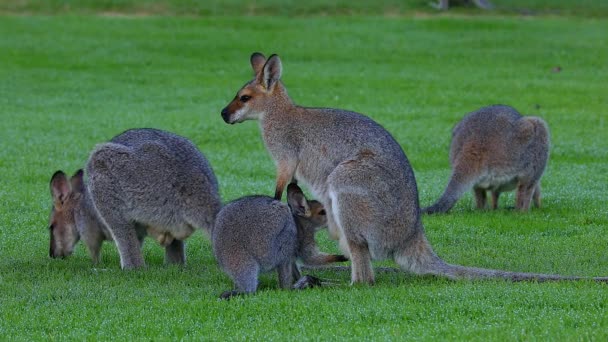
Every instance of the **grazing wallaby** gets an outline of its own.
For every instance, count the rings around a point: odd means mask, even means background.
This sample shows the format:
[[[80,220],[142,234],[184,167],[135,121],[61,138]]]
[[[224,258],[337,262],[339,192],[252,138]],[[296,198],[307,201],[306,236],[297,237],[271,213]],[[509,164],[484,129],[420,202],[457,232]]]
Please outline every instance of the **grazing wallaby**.
[[[224,206],[217,217],[212,236],[214,253],[221,267],[235,282],[236,290],[224,292],[220,297],[227,298],[242,293],[253,293],[257,290],[259,273],[277,269],[280,287],[289,289],[300,276],[300,272],[296,264],[296,258],[300,258],[304,264],[319,265],[347,260],[344,256],[319,253],[314,237],[315,232],[326,223],[326,213],[322,205],[316,201],[308,201],[298,186],[291,183],[288,188],[288,206],[279,201],[267,196],[249,196],[238,199]]]
[[[109,142],[96,146],[90,156],[87,165],[88,183],[84,183],[82,170],[78,171],[69,184],[63,172],[58,171],[50,181],[54,204],[51,216],[51,257],[68,256],[80,237],[87,245],[94,262],[98,262],[101,243],[111,237],[115,242],[120,253],[121,267],[126,269],[144,266],[140,243],[147,234],[151,236],[166,248],[166,263],[185,263],[184,240],[198,228],[211,230],[216,216],[221,206],[216,178],[210,165],[194,144],[185,138],[168,132],[154,129],[131,129],[115,137]]]
[[[501,105],[496,105],[482,108],[465,116],[453,129],[450,151],[450,162],[452,169],[452,175],[447,187],[440,199],[433,205],[422,210],[429,214],[449,211],[460,197],[472,187],[475,195],[477,208],[482,209],[486,207],[486,192],[490,191],[492,195],[492,208],[496,210],[500,193],[517,189],[516,200],[516,208],[522,211],[528,210],[532,198],[536,207],[540,207],[540,179],[545,169],[549,153],[549,133],[546,123],[539,117],[523,117],[512,107]]]
[[[448,264],[435,254],[426,238],[421,220],[416,183],[412,169],[401,147],[385,129],[364,115],[340,109],[308,108],[294,105],[280,79],[282,72],[281,60],[276,54],[267,59],[261,53],[254,53],[250,60],[256,77],[240,89],[234,99],[221,113],[225,122],[232,124],[251,119],[259,120],[263,140],[277,167],[275,198],[281,198],[285,185],[295,178],[306,183],[328,211],[328,228],[341,238],[341,246],[350,251],[352,282],[374,283],[371,260],[393,258],[403,269],[420,274],[432,274],[455,278],[503,278],[513,280],[548,280],[573,278],[548,275],[518,273],[481,269]],[[594,278],[604,281],[608,278]]]

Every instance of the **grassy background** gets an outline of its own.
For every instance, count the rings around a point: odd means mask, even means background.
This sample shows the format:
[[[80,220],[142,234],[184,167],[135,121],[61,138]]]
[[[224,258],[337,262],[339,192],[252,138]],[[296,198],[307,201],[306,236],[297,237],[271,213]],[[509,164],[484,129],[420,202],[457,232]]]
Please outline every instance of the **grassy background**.
[[[476,10],[459,10],[460,16],[436,16],[423,3],[402,4],[415,14],[388,18],[383,8],[367,2],[355,2],[352,11],[373,16],[343,16],[350,8],[314,16],[289,17],[295,12],[281,12],[270,0],[256,3],[271,8],[261,14],[282,14],[286,16],[251,16],[235,2],[137,1],[9,1],[0,3],[0,10],[20,15],[0,16],[0,204],[0,336],[12,339],[288,339],[516,339],[605,340],[608,336],[608,287],[590,282],[539,284],[511,284],[500,281],[460,282],[401,274],[378,274],[376,286],[348,286],[348,273],[317,273],[342,282],[344,286],[299,292],[278,291],[275,274],[264,276],[258,295],[222,303],[216,296],[233,285],[215,264],[208,241],[199,233],[187,242],[188,265],[183,268],[163,266],[163,250],[150,240],[145,244],[146,271],[121,272],[115,246],[104,244],[102,265],[93,269],[83,245],[67,260],[48,259],[49,178],[57,168],[70,173],[83,166],[92,147],[130,127],[155,127],[169,130],[193,139],[214,166],[225,202],[250,193],[273,193],[274,169],[253,122],[233,126],[225,125],[218,114],[251,75],[248,59],[252,51],[282,54],[285,82],[295,102],[305,105],[347,108],[365,113],[385,126],[400,141],[416,172],[422,205],[429,204],[440,195],[450,174],[447,157],[451,127],[466,113],[491,103],[511,104],[524,113],[543,116],[550,126],[553,143],[549,165],[543,180],[544,208],[523,215],[504,208],[513,205],[513,194],[502,197],[501,211],[476,213],[470,194],[460,201],[450,214],[423,218],[427,233],[438,254],[449,262],[510,270],[592,276],[608,275],[607,226],[608,143],[606,137],[608,29],[603,2],[588,2],[585,10],[565,2],[526,1],[540,12],[569,15],[534,17],[482,15]],[[135,6],[159,6],[160,17],[95,16],[97,12],[141,13]],[[201,17],[174,16],[182,6],[202,15],[204,6],[218,8]],[[322,14],[320,2],[311,2],[305,14]],[[321,234],[322,249],[336,251],[334,244]]]

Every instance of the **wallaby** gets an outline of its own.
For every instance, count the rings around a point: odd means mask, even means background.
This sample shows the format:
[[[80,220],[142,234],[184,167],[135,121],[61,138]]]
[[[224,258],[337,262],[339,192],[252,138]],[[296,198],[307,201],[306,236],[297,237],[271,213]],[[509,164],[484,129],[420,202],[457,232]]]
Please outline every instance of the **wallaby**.
[[[97,145],[90,155],[86,169],[88,181],[85,185],[82,169],[68,182],[63,172],[57,171],[51,180],[51,191],[54,204],[51,214],[51,257],[63,257],[71,254],[74,246],[80,238],[84,239],[94,263],[98,262],[101,244],[105,240],[113,239],[119,251],[122,269],[127,269],[145,266],[140,246],[144,237],[149,234],[165,247],[165,262],[181,264],[185,262],[184,240],[198,228],[211,231],[216,216],[221,206],[217,180],[209,163],[195,145],[186,138],[164,131],[153,129],[131,129],[115,137],[110,142]]]
[[[539,117],[522,117],[513,107],[502,105],[494,105],[482,108],[465,116],[453,129],[450,150],[450,162],[452,169],[452,175],[447,187],[439,200],[431,206],[423,209],[424,213],[430,214],[449,211],[460,197],[472,187],[475,195],[477,208],[482,209],[486,207],[486,193],[490,190],[492,197],[491,203],[493,210],[497,208],[500,193],[517,189],[515,208],[522,211],[528,211],[532,198],[536,207],[540,207],[540,179],[545,169],[549,154],[549,133],[546,123]]]
[[[257,195],[240,198],[223,207],[217,217],[212,236],[214,253],[220,266],[235,282],[236,290],[223,292],[220,298],[226,298],[243,293],[253,293],[257,290],[259,273],[276,269],[278,273],[280,288],[290,288],[301,276],[295,259],[300,258],[304,264],[319,265],[348,260],[344,256],[319,253],[314,237],[315,232],[326,223],[326,211],[318,201],[308,201],[299,187],[294,184],[289,184],[287,193],[289,207],[281,202],[270,197]]]
[[[328,211],[328,229],[339,237],[345,254],[350,252],[352,282],[374,283],[374,275],[370,260],[392,258],[402,269],[421,274],[432,274],[455,278],[503,278],[511,280],[536,280],[575,279],[570,277],[497,271],[448,264],[435,254],[426,238],[421,220],[417,187],[413,171],[401,147],[385,129],[366,116],[346,110],[302,107],[294,104],[281,81],[282,65],[280,58],[276,54],[267,59],[260,53],[254,53],[250,60],[255,75],[254,79],[243,86],[221,114],[225,122],[232,124],[251,119],[259,119],[262,138],[277,167],[275,198],[280,199],[285,186],[294,178],[305,183]],[[594,278],[605,282],[608,278]]]

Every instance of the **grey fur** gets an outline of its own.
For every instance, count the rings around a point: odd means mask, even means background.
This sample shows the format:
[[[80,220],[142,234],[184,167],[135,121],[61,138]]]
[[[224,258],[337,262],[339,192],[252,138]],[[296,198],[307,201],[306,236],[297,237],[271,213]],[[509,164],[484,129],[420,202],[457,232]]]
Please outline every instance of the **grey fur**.
[[[325,211],[318,201],[307,201],[300,189],[292,183],[288,191],[289,206],[268,196],[249,196],[238,199],[224,206],[218,215],[212,236],[214,253],[220,266],[235,282],[236,290],[223,293],[221,297],[226,298],[236,294],[256,292],[258,284],[258,276],[260,272],[266,272],[276,269],[278,273],[280,288],[290,288],[296,280],[300,278],[300,272],[295,259],[300,258],[304,263],[318,265],[347,260],[342,256],[319,253],[313,234],[326,223]]]
[[[84,199],[78,211],[86,213],[87,220],[74,221],[82,237],[97,231],[97,227],[105,228],[102,240],[99,234],[94,233],[90,245],[97,246],[111,235],[119,250],[122,268],[127,269],[145,266],[140,246],[144,236],[150,235],[166,248],[165,262],[183,264],[185,260],[184,245],[183,241],[199,228],[211,231],[216,216],[221,206],[217,181],[210,165],[194,144],[184,137],[156,129],[131,129],[115,137],[110,142],[97,145],[90,155],[86,169],[88,178]],[[94,261],[98,259],[98,248],[90,248]]]
[[[567,279],[559,276],[526,274],[480,269],[447,264],[435,254],[426,238],[421,220],[416,183],[412,169],[401,147],[385,129],[364,115],[339,109],[301,107],[293,103],[281,81],[282,66],[278,55],[272,55],[266,60],[262,54],[254,53],[250,60],[256,77],[240,89],[232,102],[222,110],[222,118],[229,124],[258,119],[263,140],[277,167],[276,199],[281,198],[285,185],[295,178],[305,183],[328,211],[328,227],[332,235],[340,239],[340,245],[345,254],[350,252],[352,282],[374,283],[371,259],[393,259],[405,270],[420,274],[435,274],[453,278],[474,278],[495,277],[513,280],[540,280]],[[607,278],[594,278],[603,281]]]
[[[449,183],[440,199],[433,205],[424,209],[423,213],[443,213],[449,211],[460,197],[473,187],[478,209],[483,209],[486,205],[486,191],[492,192],[492,208],[497,209],[499,193],[517,189],[516,202],[515,206],[518,210],[527,211],[533,198],[536,206],[540,208],[540,180],[545,169],[549,154],[549,132],[546,124],[540,117],[522,116],[513,108],[503,105],[495,105],[482,108],[465,116],[453,129],[450,157],[452,173]]]

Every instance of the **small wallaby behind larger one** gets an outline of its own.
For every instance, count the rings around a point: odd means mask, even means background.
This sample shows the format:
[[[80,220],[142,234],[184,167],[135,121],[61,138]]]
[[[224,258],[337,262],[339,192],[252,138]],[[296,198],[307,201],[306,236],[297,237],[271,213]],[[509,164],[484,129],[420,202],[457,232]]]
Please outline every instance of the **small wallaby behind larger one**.
[[[238,199],[226,205],[218,214],[212,235],[214,253],[220,266],[235,282],[236,290],[224,292],[221,297],[226,298],[243,293],[253,293],[257,290],[259,273],[277,269],[281,288],[290,288],[300,277],[299,269],[295,262],[298,257],[307,265],[320,265],[347,260],[344,256],[319,253],[314,237],[315,232],[326,223],[326,212],[320,202],[307,200],[299,187],[291,183],[288,188],[288,206],[268,196],[249,196]]]
[[[528,211],[532,198],[536,207],[540,207],[540,179],[545,169],[549,153],[549,133],[546,123],[539,117],[521,116],[513,107],[502,105],[495,105],[482,108],[467,115],[454,127],[450,149],[451,178],[442,196],[433,205],[423,209],[424,213],[432,214],[449,211],[460,197],[472,187],[475,195],[477,208],[482,209],[486,207],[486,192],[492,192],[492,209],[497,209],[499,193],[517,189],[515,207],[522,211]]]
[[[436,255],[426,237],[421,219],[417,186],[412,168],[399,143],[380,125],[364,115],[344,109],[302,107],[293,102],[281,80],[283,66],[278,54],[267,58],[260,53],[253,53],[249,59],[255,77],[241,87],[231,102],[220,113],[226,123],[233,124],[251,120],[259,120],[259,126],[264,143],[276,166],[275,198],[280,199],[286,185],[294,179],[306,184],[327,210],[329,232],[338,237],[345,253],[351,253],[351,282],[374,283],[372,260],[392,259],[405,270],[420,274],[433,274],[453,278],[500,278],[512,280],[550,280],[579,278],[483,269],[449,264]],[[608,278],[593,278],[605,282]]]
[[[140,243],[146,235],[150,235],[166,248],[166,262],[180,264],[185,262],[184,240],[198,228],[210,231],[221,205],[216,178],[207,160],[191,141],[185,138],[166,131],[154,129],[131,129],[115,137],[110,142],[97,145],[90,155],[87,165],[88,182],[84,182],[82,169],[69,182],[63,172],[57,171],[51,180],[51,191],[54,204],[51,216],[51,257],[63,257],[71,254],[75,245],[81,237],[87,245],[94,262],[98,261],[100,248],[103,241],[113,238],[120,254],[121,267],[125,269],[144,266]]]

